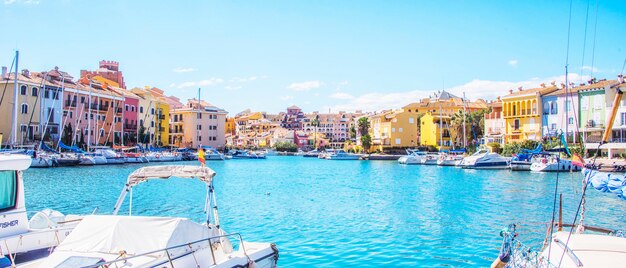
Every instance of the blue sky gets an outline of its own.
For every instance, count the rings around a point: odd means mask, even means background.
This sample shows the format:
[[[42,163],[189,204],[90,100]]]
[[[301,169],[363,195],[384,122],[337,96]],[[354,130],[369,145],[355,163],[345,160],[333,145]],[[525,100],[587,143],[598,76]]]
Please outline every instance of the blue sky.
[[[48,70],[56,66],[78,77],[80,69],[94,70],[101,59],[119,61],[128,87],[148,85],[158,87],[184,100],[196,96],[198,87],[202,87],[202,97],[234,114],[246,108],[259,111],[278,112],[295,103],[306,111],[371,110],[397,108],[444,88],[459,95],[466,91],[468,97],[492,99],[520,86],[536,88],[542,81],[563,80],[566,59],[569,1],[273,1],[142,1],[0,0],[0,27],[3,31],[0,46],[0,65],[10,65],[16,47],[21,52],[20,67],[36,71]],[[593,42],[596,13],[596,1],[573,0],[569,56],[570,78],[579,83],[591,75],[592,51],[595,46],[594,77],[613,79],[621,72],[626,56],[626,11],[619,1],[599,1],[596,42]],[[585,24],[588,5],[589,9],[585,42]]]

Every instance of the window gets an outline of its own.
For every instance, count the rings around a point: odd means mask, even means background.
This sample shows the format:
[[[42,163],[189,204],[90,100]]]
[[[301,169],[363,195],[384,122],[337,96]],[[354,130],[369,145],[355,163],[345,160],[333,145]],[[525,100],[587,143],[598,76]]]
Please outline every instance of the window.
[[[543,114],[545,115],[550,114],[550,102],[545,102],[543,108]]]
[[[27,125],[22,124],[21,126],[20,124],[20,131],[23,132],[27,132],[28,128],[27,129]]]
[[[143,110],[143,106],[140,106],[140,113],[141,113],[145,112]]]
[[[197,130],[201,130],[201,128],[202,130],[201,125],[197,125]]]
[[[568,124],[570,124],[570,125],[574,124],[574,118],[573,117],[569,117],[568,120]]]
[[[73,118],[73,113],[71,110],[69,113],[69,117],[72,118]]]
[[[566,100],[566,111],[568,112],[573,110],[572,107],[573,107],[572,105],[572,101],[570,100]]]
[[[151,121],[151,127],[154,127],[154,121]]]
[[[398,132],[402,133],[403,132],[403,128],[399,128],[398,131]]]
[[[24,103],[21,106],[21,113],[23,114],[27,114],[28,112],[28,104]]]
[[[83,114],[85,115],[84,118],[86,121],[88,118],[88,113]]]
[[[131,112],[135,112],[135,107],[133,104],[131,107]]]
[[[201,113],[197,113],[197,119],[201,119],[202,118],[202,114]],[[211,116],[210,117],[211,119]]]
[[[140,125],[143,126],[143,119],[140,119],[139,123],[140,122],[139,126]]]
[[[400,138],[396,138],[395,140],[395,144],[397,145],[401,144],[401,139]]]
[[[622,126],[626,125],[626,113],[622,112],[620,115],[621,123]]]
[[[155,110],[153,107],[151,110],[151,114],[154,115],[155,114]]]
[[[20,87],[20,94],[22,95],[26,95],[27,88],[28,87],[24,85]]]
[[[395,128],[391,128],[391,132],[394,133],[395,133],[396,129]]]
[[[18,190],[16,171],[0,171],[0,211],[4,211],[12,209],[16,207],[17,195],[17,188]]]
[[[129,111],[129,105],[125,105],[125,111]]]
[[[556,123],[552,123],[551,126],[551,130],[556,130]]]
[[[49,99],[50,97],[50,91],[46,89],[45,91],[44,89],[44,97]]]
[[[200,135],[199,137],[198,135],[198,141],[201,141],[202,140]]]
[[[38,96],[38,89],[37,87],[33,87],[31,90],[31,95],[34,96]]]
[[[519,130],[520,128],[520,121],[519,119],[515,119],[514,122],[514,130]]]
[[[557,114],[558,112],[558,108],[557,103],[558,102],[555,101],[551,102],[551,114]]]
[[[68,111],[63,111],[63,115],[64,117],[68,116]]]
[[[100,137],[103,137],[104,135],[104,130],[102,127],[100,130]]]
[[[81,103],[84,103],[85,101],[85,97],[83,96],[81,96]]]
[[[60,93],[59,91],[54,91],[54,95],[53,93],[54,99],[59,100],[59,94],[60,96],[59,92]]]
[[[409,118],[409,123],[412,124],[414,124],[414,118],[412,117]],[[410,110],[409,111],[410,113]]]

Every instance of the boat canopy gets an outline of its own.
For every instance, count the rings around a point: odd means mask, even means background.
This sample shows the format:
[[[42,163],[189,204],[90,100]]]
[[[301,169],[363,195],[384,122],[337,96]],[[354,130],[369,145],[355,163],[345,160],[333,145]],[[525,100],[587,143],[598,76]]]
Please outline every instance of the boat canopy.
[[[62,141],[59,141],[59,147],[68,150],[70,150],[76,153],[83,153],[85,152],[75,146],[69,146],[65,145]],[[42,150],[45,145],[45,143],[42,143]]]
[[[87,215],[81,221],[65,240],[53,252],[63,256],[63,252],[100,253],[117,255],[124,251],[130,256],[175,246],[210,237],[220,235],[220,229],[211,229],[185,218],[171,217],[123,216],[109,215]],[[165,256],[165,251],[152,253],[160,257]],[[174,250],[185,251],[186,247]]]
[[[52,153],[56,153],[58,154],[59,152],[49,147],[46,143],[42,142],[41,141],[40,149],[44,151]]]
[[[127,185],[131,187],[150,179],[168,179],[172,177],[185,178],[196,178],[208,184],[210,184],[216,173],[208,167],[194,166],[185,166],[168,165],[164,166],[150,166],[141,168],[130,174],[127,181]]]
[[[26,155],[14,154],[0,154],[0,171],[13,170],[24,170],[30,167],[32,161],[30,157]]]
[[[605,172],[601,172],[589,169],[583,169],[582,172],[590,186],[601,192],[610,192],[616,194],[620,199],[626,200],[626,175],[622,174],[614,174]]]

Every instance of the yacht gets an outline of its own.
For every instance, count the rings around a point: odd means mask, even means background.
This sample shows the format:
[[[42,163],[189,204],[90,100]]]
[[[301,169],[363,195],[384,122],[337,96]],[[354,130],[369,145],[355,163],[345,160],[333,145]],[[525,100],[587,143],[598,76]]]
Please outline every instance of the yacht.
[[[544,154],[537,154],[532,157],[530,169],[532,171],[542,172],[571,171],[579,171],[582,169],[575,165],[573,165],[571,160],[563,159],[556,154],[542,153]]]
[[[249,151],[243,150],[236,150],[232,152],[231,151],[230,155],[232,158],[233,159],[266,159],[266,157],[264,154],[260,153],[257,154],[257,153]]]
[[[313,150],[302,154],[303,157],[313,157],[317,158],[320,154],[320,152],[316,149]]]
[[[32,162],[30,166],[30,167],[35,168],[45,168],[52,167],[54,163],[53,164],[53,159],[49,156],[45,154],[41,154],[33,152],[32,156],[31,154]]]
[[[513,155],[511,159],[510,167],[512,171],[530,171],[532,162],[531,161],[534,155],[542,153],[542,145],[540,142],[536,149],[533,150],[521,149],[521,153]]]
[[[403,164],[411,165],[418,164],[422,164],[422,159],[426,157],[426,152],[423,152],[416,149],[406,149],[407,155],[403,156],[398,159],[398,163]]]
[[[334,153],[335,153],[335,149],[326,149],[322,152],[318,153],[318,159],[327,159],[328,156]]]
[[[92,159],[94,163],[94,165],[103,165],[107,164],[107,159],[103,154],[99,153],[85,153],[84,155]]]
[[[437,161],[437,165],[442,166],[457,166],[461,162],[463,158],[462,154],[456,153],[452,151],[448,153],[444,153],[440,155],[438,160]]]
[[[204,148],[205,152],[205,160],[209,161],[210,160],[216,160],[220,161],[221,160],[225,160],[225,156],[217,150],[215,148],[209,147],[208,146]],[[196,158],[194,159],[197,159],[197,154],[195,156]]]
[[[146,155],[147,160],[150,162],[167,162],[178,161],[182,161],[182,155],[176,153],[168,152],[164,152],[166,151],[162,152],[151,152],[147,154]]]
[[[277,266],[278,250],[275,244],[244,241],[240,233],[229,233],[224,230],[218,214],[213,182],[215,172],[207,167],[193,166],[151,166],[138,169],[130,175],[117,201],[112,215],[92,215],[84,217],[71,234],[47,257],[24,267],[194,267],[202,268],[243,267],[264,267],[273,268]],[[133,188],[141,183],[153,180],[166,180],[174,177],[185,179],[198,179],[206,185],[206,191],[204,187],[197,190],[206,192],[205,203],[201,205],[205,208],[204,223],[199,223],[186,218],[161,216],[140,216],[132,215]],[[127,216],[118,215],[121,205],[129,203]],[[238,247],[234,247],[232,241],[236,240]],[[129,200],[125,202],[127,195]]]
[[[492,153],[489,149],[482,148],[472,155],[464,158],[459,164],[460,167],[468,169],[509,169],[510,162],[510,158],[504,157],[496,153]]]
[[[85,154],[81,154],[80,159],[79,165],[95,165],[96,163],[96,161],[94,157]]]
[[[98,147],[94,152],[95,154],[99,154],[104,156],[107,160],[107,164],[121,164],[125,163],[124,155],[120,154],[119,154],[108,147]]]
[[[25,203],[23,176],[23,171],[29,168],[32,161],[28,155],[20,155],[0,154],[0,205],[0,256],[0,264],[10,265],[19,265],[22,260],[39,258],[42,250],[45,251],[59,245],[70,233],[78,223],[80,217],[71,215],[66,216],[56,211],[47,209],[37,212],[28,220],[28,214]]]
[[[348,153],[343,150],[336,150],[331,154],[327,155],[326,159],[329,160],[359,160],[361,157],[361,155],[350,153]]]
[[[438,153],[426,153],[426,155],[425,156],[421,158],[421,164],[426,165],[437,165],[438,160],[440,156]]]
[[[148,163],[148,160],[144,154],[136,152],[128,152],[124,153],[124,162],[127,163]]]

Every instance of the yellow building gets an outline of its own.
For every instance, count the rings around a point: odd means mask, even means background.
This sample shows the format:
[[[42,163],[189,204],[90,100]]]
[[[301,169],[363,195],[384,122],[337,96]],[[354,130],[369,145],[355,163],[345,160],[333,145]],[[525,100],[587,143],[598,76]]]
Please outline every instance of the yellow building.
[[[139,107],[138,120],[140,128],[143,126],[145,130],[144,140],[138,142],[145,144],[150,144],[158,146],[165,146],[169,145],[169,139],[170,106],[168,102],[167,97],[163,95],[163,91],[157,88],[147,87],[142,88],[135,88],[131,89],[131,92],[140,97],[139,102]]]
[[[450,116],[438,114],[439,113],[427,113],[421,117],[420,122],[421,123],[420,130],[420,145],[425,146],[434,146],[439,149],[448,149],[451,147],[450,130]]]
[[[225,134],[236,135],[236,128],[235,119],[231,117],[227,117],[225,120]]]
[[[408,112],[425,114],[428,113],[440,113],[450,116],[460,111],[466,110],[469,113],[489,108],[488,107],[486,102],[481,99],[474,101],[464,100],[462,98],[445,91],[439,91],[429,98],[422,99],[418,102],[410,103],[402,108]]]
[[[411,148],[417,146],[417,115],[414,113],[404,109],[400,109],[395,111],[386,111],[368,116],[370,123],[370,134],[372,138],[372,149],[382,151],[389,148]]]
[[[542,107],[541,96],[556,91],[557,87],[542,87],[524,90],[520,87],[517,91],[510,90],[508,95],[502,97],[503,116],[505,121],[506,134],[505,135],[505,143],[514,142],[519,142],[525,140],[537,140],[541,139],[542,121],[541,117],[542,113]]]

